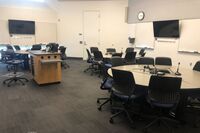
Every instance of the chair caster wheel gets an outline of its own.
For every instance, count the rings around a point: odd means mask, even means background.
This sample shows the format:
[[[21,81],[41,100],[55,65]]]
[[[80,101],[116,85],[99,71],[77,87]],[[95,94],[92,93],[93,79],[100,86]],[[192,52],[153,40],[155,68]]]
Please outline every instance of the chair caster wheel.
[[[25,82],[30,82],[28,80]]]
[[[108,121],[112,124],[114,123],[114,122],[112,118]]]
[[[98,101],[97,99],[97,103],[100,103],[99,99]]]
[[[4,85],[7,83],[3,82]]]
[[[21,84],[24,86],[26,84]]]
[[[100,107],[98,107],[98,110],[101,111],[103,109]]]
[[[7,87],[10,87],[10,85],[7,85]]]

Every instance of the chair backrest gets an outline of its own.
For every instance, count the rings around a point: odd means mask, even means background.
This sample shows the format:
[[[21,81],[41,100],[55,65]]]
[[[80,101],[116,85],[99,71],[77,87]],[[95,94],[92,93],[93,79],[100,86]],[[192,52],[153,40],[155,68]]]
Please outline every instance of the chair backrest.
[[[125,53],[130,52],[134,52],[134,48],[130,47],[128,47],[125,52]]]
[[[127,61],[135,61],[136,53],[137,52],[127,52],[124,58],[126,62]]]
[[[10,51],[14,51],[13,47],[9,44],[7,46],[6,44],[7,51],[12,50]]]
[[[91,54],[92,53],[94,53],[94,51],[99,51],[98,47],[90,47]]]
[[[139,55],[142,57],[144,57],[146,53],[145,50],[145,48],[143,48],[139,51]]]
[[[112,57],[122,57],[123,53],[114,53],[113,52]]]
[[[41,50],[41,45],[39,44],[35,44],[34,46],[33,44],[31,50]]]
[[[180,90],[182,79],[183,78],[177,77],[164,77],[160,76],[152,75],[150,79],[148,91],[148,95],[154,102],[166,104],[170,104],[177,103],[179,99],[178,98],[180,95]]]
[[[62,46],[60,46],[59,49],[61,53],[61,58],[62,60],[66,60],[67,59],[66,52],[66,47]]]
[[[155,65],[163,65],[172,66],[172,62],[171,58],[167,57],[156,57],[155,60]]]
[[[97,61],[102,61],[103,59],[103,55],[101,51],[94,51],[93,55],[94,53],[94,60]]]
[[[92,59],[90,58],[92,57],[89,50],[87,49],[86,49],[88,57],[88,59]]]
[[[144,65],[154,65],[154,58],[150,57],[139,57],[141,58],[137,59],[137,64]]]
[[[128,95],[132,95],[134,93],[136,84],[135,85],[135,80],[133,75],[132,72],[120,70],[112,69],[112,72],[114,83],[113,85],[116,90],[120,92],[124,93]]]
[[[112,57],[111,59],[111,63],[112,67],[120,66],[124,65],[124,59],[119,57]]]
[[[193,66],[193,70],[200,71],[200,61],[197,61],[194,67]]]
[[[14,48],[17,50],[21,50],[20,46],[18,45],[14,45]]]
[[[116,49],[114,48],[107,48],[106,51],[108,53],[115,53],[116,51]]]

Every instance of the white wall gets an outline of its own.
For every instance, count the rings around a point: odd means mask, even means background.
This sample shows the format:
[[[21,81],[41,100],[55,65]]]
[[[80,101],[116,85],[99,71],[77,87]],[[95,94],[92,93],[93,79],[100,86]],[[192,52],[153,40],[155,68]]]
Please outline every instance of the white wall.
[[[198,12],[200,11],[200,8],[196,8],[200,6],[200,1],[196,0],[189,0],[191,1],[185,0],[171,0],[167,1],[155,0],[148,1],[150,0],[129,0],[129,6],[131,6],[132,7],[129,13],[130,22],[135,24],[129,24],[129,29],[133,29],[128,31],[128,34],[132,34],[132,32],[135,32],[136,23],[134,22],[138,22],[137,18],[137,14],[140,10],[145,12],[145,18],[143,22],[151,22],[157,20],[177,19],[190,18],[200,18],[200,16]],[[172,58],[174,66],[175,65],[177,65],[179,61],[180,63],[181,61],[181,66],[189,68],[192,68],[194,64],[198,60],[200,60],[200,55],[198,54],[184,53],[179,53],[178,50],[180,44],[180,40],[178,39],[172,40],[174,39],[164,39],[164,41],[155,41],[154,44],[154,50],[147,51],[147,56],[153,56],[151,57],[162,56],[167,56]],[[193,27],[199,27],[199,25],[190,25]],[[183,29],[181,29],[181,32],[184,32]],[[145,31],[144,34],[146,34]],[[193,43],[195,42],[190,42]]]
[[[79,36],[79,33],[83,33],[83,11],[86,10],[99,10],[101,15],[100,26],[100,44],[101,50],[106,51],[104,50],[108,47],[115,47],[119,52],[123,46],[124,48],[128,46],[128,38],[127,34],[128,30],[128,26],[125,22],[125,8],[128,4],[128,0],[120,0],[118,1],[86,1],[82,2],[78,1],[74,2],[70,1],[71,2],[60,2],[58,13],[58,18],[61,22],[58,22],[58,39],[60,44],[64,44],[67,48],[67,52],[68,56],[77,57],[82,57],[83,55],[83,45],[78,43],[80,42],[78,41],[83,41],[83,37]],[[114,44],[114,46],[111,45]]]
[[[19,7],[15,7],[1,6],[0,9],[1,14],[0,17],[0,28],[1,26],[0,33],[0,43],[10,43],[14,42],[23,44],[27,43],[27,44],[31,45],[35,43],[39,43],[55,41],[57,40],[57,15],[54,11],[48,8],[44,7],[44,9],[42,8],[37,8]],[[28,20],[35,21],[36,21],[36,35],[34,36],[27,36],[21,35],[23,36],[18,35],[13,38],[11,37],[10,36],[8,32],[8,19]]]

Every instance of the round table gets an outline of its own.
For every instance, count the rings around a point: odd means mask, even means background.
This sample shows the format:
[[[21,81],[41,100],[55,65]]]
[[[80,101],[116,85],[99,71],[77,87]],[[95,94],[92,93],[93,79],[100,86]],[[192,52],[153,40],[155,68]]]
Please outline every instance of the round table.
[[[181,89],[190,90],[188,89],[194,90],[199,89],[200,91],[200,72],[184,68],[179,68],[179,72],[181,73],[181,76],[174,75],[177,69],[177,67],[173,66],[161,66],[156,65],[155,67],[159,70],[159,69],[163,70],[167,70],[171,73],[170,74],[166,74],[163,76],[178,77],[182,77],[182,80]],[[127,71],[129,71],[133,73],[135,79],[135,83],[138,85],[144,86],[148,86],[149,85],[149,81],[151,76],[150,71],[148,69],[144,69],[144,65],[125,65],[123,66],[113,67],[112,69],[122,70]],[[108,69],[108,73],[111,77],[112,76],[112,72],[111,69],[112,68]],[[154,66],[149,66],[150,68],[154,68]]]

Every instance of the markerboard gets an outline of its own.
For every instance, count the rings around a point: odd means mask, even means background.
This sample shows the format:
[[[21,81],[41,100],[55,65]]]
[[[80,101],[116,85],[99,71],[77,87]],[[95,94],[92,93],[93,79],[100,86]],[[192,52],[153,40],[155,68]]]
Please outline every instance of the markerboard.
[[[149,22],[145,23],[137,23],[135,27],[135,46],[141,48],[143,48],[144,47],[153,49],[154,47],[154,42],[155,40],[153,32],[153,24],[152,22]]]
[[[178,51],[189,52],[200,53],[200,19],[193,19],[189,20],[181,20],[180,25],[180,41]]]

